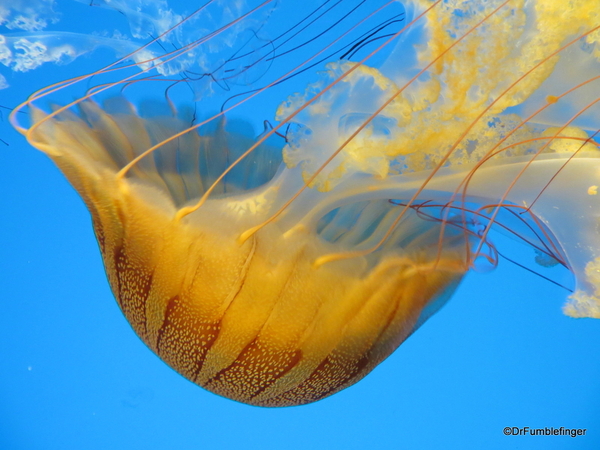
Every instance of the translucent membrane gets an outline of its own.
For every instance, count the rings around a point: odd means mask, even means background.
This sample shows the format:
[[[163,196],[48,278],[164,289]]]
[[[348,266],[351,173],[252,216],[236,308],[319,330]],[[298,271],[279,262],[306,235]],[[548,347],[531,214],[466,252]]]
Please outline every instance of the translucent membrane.
[[[239,20],[229,18],[203,37],[185,43],[183,49],[140,64],[147,71],[175,61],[188,50],[200,54],[236,28],[268,42],[269,52],[259,45],[232,47],[230,66],[243,54],[234,77],[243,95],[231,91],[219,114],[212,115],[208,93],[227,78],[219,58],[196,108],[173,106],[175,102],[143,103],[105,94],[126,86],[126,94],[159,83],[148,72],[101,84],[66,107],[42,108],[41,99],[73,87],[78,78],[33,96],[26,104],[32,115],[28,128],[13,122],[31,144],[51,156],[90,208],[112,290],[135,331],[165,362],[194,382],[214,392],[252,405],[281,406],[309,403],[338,391],[360,380],[445,303],[467,271],[481,263],[495,265],[499,254],[487,235],[495,227],[535,248],[542,264],[562,264],[574,273],[577,287],[563,311],[573,317],[600,317],[597,172],[600,168],[598,145],[600,75],[599,14],[595,0],[556,1],[414,2],[404,9],[397,3],[346,3],[340,16],[329,2],[321,2],[304,18],[298,11],[273,9],[272,2],[259,2],[237,12]],[[278,121],[256,137],[251,124],[227,117],[242,111],[250,120],[291,75],[312,73],[306,69],[331,54],[345,59],[332,61],[301,90],[288,96],[273,113]],[[276,58],[302,46],[278,47],[285,35],[269,40],[262,34],[281,25],[281,14],[302,17],[294,29],[315,54],[278,67]],[[115,80],[118,64],[92,75]],[[178,86],[193,84],[198,75],[183,71]],[[334,33],[323,42],[310,26]],[[254,81],[242,75],[259,67]]]

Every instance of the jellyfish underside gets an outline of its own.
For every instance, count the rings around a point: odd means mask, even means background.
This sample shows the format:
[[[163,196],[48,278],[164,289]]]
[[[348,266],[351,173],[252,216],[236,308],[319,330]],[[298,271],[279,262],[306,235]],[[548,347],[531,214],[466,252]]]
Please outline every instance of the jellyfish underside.
[[[600,166],[596,145],[578,126],[515,126],[517,114],[503,115],[507,108],[525,104],[538,94],[558,63],[551,60],[536,82],[503,94],[503,78],[489,86],[477,78],[481,92],[457,100],[449,95],[454,83],[469,78],[452,64],[453,58],[465,58],[470,45],[482,45],[475,33],[472,42],[464,40],[464,53],[449,54],[444,66],[433,68],[429,79],[409,83],[409,89],[374,115],[384,101],[399,92],[400,80],[363,64],[341,62],[330,65],[327,78],[354,71],[296,117],[284,148],[267,138],[233,167],[232,163],[257,142],[223,117],[171,140],[191,125],[184,111],[154,116],[118,95],[99,104],[92,100],[79,101],[77,113],[61,109],[51,114],[31,105],[32,126],[26,137],[35,146],[49,155],[81,195],[90,212],[111,287],[122,311],[140,338],[171,367],[193,382],[213,392],[238,401],[261,406],[287,406],[314,402],[357,382],[383,360],[447,301],[473,263],[480,235],[474,231],[477,216],[464,205],[522,205],[548,234],[549,254],[566,262],[576,275],[578,293],[566,311],[576,316],[600,317],[593,279],[598,205],[591,185]],[[495,158],[455,148],[447,162],[436,168],[445,151],[471,122],[478,124],[471,145],[483,147],[500,142],[514,147]],[[310,100],[296,93],[277,111],[280,121]],[[498,39],[506,28],[504,16],[496,15],[485,32]],[[520,132],[515,139],[530,150],[520,150],[501,127],[509,123]],[[435,27],[444,25],[433,13],[426,17],[435,48]],[[433,203],[442,205],[436,215],[428,218],[418,206]],[[465,111],[468,116],[442,132],[449,118]],[[366,125],[345,147],[341,145],[357,127],[357,121]],[[497,64],[518,60],[518,74],[527,72],[513,53]],[[415,144],[414,136],[438,126],[436,131]],[[129,167],[129,163],[160,142],[156,150]],[[326,165],[324,161],[339,147],[345,148]],[[580,231],[576,233],[566,217],[573,217]],[[401,141],[413,133],[410,149]],[[336,102],[344,104],[340,111],[327,107]],[[362,105],[348,113],[348,103]],[[573,32],[564,30],[559,44]],[[538,146],[528,140],[543,136]],[[304,189],[287,207],[289,198]],[[474,59],[480,68],[489,63]]]

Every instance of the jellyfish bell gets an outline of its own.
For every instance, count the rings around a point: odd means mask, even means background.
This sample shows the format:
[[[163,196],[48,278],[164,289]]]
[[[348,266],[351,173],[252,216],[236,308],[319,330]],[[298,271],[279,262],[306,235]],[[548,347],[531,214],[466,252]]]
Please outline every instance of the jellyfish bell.
[[[600,317],[597,289],[597,219],[596,172],[600,167],[594,125],[598,124],[597,91],[600,68],[595,40],[600,22],[592,1],[583,0],[570,6],[580,28],[574,29],[559,19],[567,7],[557,2],[468,2],[461,6],[439,2],[414,2],[414,12],[399,31],[376,39],[378,46],[360,59],[330,62],[305,88],[288,96],[274,112],[276,123],[256,138],[231,116],[244,107],[258,108],[268,89],[310,65],[311,58],[260,87],[249,89],[244,102],[230,99],[216,115],[203,109],[208,102],[200,101],[196,108],[136,103],[127,98],[130,88],[151,86],[159,82],[147,72],[186,53],[177,50],[142,64],[143,76],[99,85],[72,103],[44,108],[42,100],[79,80],[73,80],[33,96],[23,107],[29,107],[30,125],[24,126],[11,119],[32,145],[49,155],[82,197],[90,211],[111,287],[122,311],[140,338],[170,366],[198,385],[223,396],[258,406],[289,406],[317,401],[358,381],[382,361],[446,302],[467,272],[482,259],[494,265],[498,254],[488,237],[491,226],[502,227],[538,250],[543,258],[563,264],[575,273],[577,289],[564,311],[573,316]],[[185,50],[198,49],[220,36],[219,31],[190,42]],[[576,66],[581,69],[577,85],[559,74]],[[416,32],[423,44],[412,47],[398,37]],[[523,228],[508,227],[502,217],[507,210]],[[116,65],[92,75],[114,77]],[[404,53],[414,67],[394,63]],[[378,68],[370,64],[385,52],[386,60]],[[104,95],[126,85],[123,94]]]
[[[164,145],[150,162],[120,181],[116,176],[121,152],[114,155],[105,149],[127,148],[135,154],[148,149],[169,121],[165,118],[141,120],[138,116],[113,113],[108,103],[103,110],[93,103],[82,103],[80,116],[60,115],[52,122],[34,114],[34,121],[40,124],[38,146],[43,148],[50,142],[62,142],[59,153],[49,153],[83,197],[90,210],[110,284],[127,319],[146,344],[187,378],[218,394],[256,405],[279,406],[315,401],[358,380],[399,345],[432,310],[433,301],[439,308],[465,272],[463,233],[447,233],[439,267],[432,271],[432,262],[438,255],[439,225],[435,222],[425,223],[414,214],[402,221],[380,251],[366,257],[343,260],[316,267],[314,263],[322,254],[352,250],[382,237],[399,208],[386,199],[356,200],[329,210],[327,216],[297,225],[303,214],[329,200],[325,194],[309,197],[297,213],[294,209],[281,221],[266,226],[240,244],[239,237],[245,231],[267,219],[302,182],[299,172],[292,180],[283,168],[268,183],[255,188],[251,168],[272,166],[270,158],[258,156],[272,149],[258,148],[240,167],[240,177],[230,183],[225,178],[220,192],[195,211],[176,221],[177,210],[191,200],[196,202],[235,157],[221,154],[227,146],[218,134],[206,137],[189,133],[174,146]],[[195,161],[195,170],[185,174],[173,171],[181,161]],[[76,157],[66,156],[73,147],[78,149]],[[196,162],[211,161],[210,168]],[[167,136],[176,133],[177,129],[166,130]]]

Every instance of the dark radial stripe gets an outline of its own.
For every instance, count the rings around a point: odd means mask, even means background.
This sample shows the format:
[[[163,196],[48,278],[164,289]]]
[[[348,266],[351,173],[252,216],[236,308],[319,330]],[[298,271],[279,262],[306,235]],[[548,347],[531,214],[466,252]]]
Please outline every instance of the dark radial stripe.
[[[143,320],[144,332],[146,340],[148,339],[147,319],[147,315],[146,311],[147,305],[151,290],[154,274],[154,272],[151,272],[144,281],[139,291],[140,296],[139,299],[141,304],[140,307],[140,313]]]
[[[258,395],[286,374],[302,360],[302,351],[298,349],[275,349],[260,338],[260,333],[278,304],[278,301],[274,301],[271,309],[257,335],[238,355],[232,364],[218,372],[204,383],[204,387],[220,395],[242,401],[247,401]],[[287,278],[282,287],[278,297],[285,293],[295,269],[291,269],[287,275]],[[243,280],[238,291],[235,295],[237,297],[246,280]],[[227,307],[233,303],[234,298]]]
[[[365,354],[359,359],[353,363],[351,370],[345,373],[345,375],[337,385],[331,385],[328,390],[323,390],[314,400],[319,400],[326,397],[331,394],[338,390],[344,386],[361,373],[370,362],[370,358],[368,354]],[[330,362],[334,367],[335,365],[332,360]]]
[[[115,247],[113,255],[113,260],[114,272],[113,277],[116,285],[116,289],[115,296],[121,310],[125,312],[122,300],[122,293],[121,278],[119,275],[119,267],[121,263],[123,252],[123,246],[118,246],[120,247]]]
[[[289,372],[301,361],[303,356],[302,351],[299,349],[289,353],[290,358],[288,363],[279,373],[275,374],[269,382],[263,383],[263,386],[256,391],[251,397],[251,399],[257,396],[263,392],[269,387],[276,381],[281,378]]]
[[[179,296],[173,296],[167,303],[165,310],[164,318],[162,324],[159,328],[157,334],[157,338],[155,348],[156,353],[159,354],[161,353],[161,344],[163,337],[165,331],[170,324],[170,320],[169,317],[175,307],[175,303]]]
[[[351,383],[354,378],[361,374],[370,361],[368,355],[364,355],[358,359],[348,358],[334,351],[315,369],[309,377],[294,388],[272,398],[267,399],[257,403],[262,406],[289,406],[305,404],[320,400],[330,395]]]
[[[153,277],[153,272],[146,270],[142,267],[132,265],[127,256],[124,246],[120,246],[115,249],[114,257],[115,277],[117,288],[116,296],[120,307],[126,317],[134,329],[143,340],[147,343],[147,327],[146,306],[152,285]]]
[[[381,344],[380,339],[389,328],[392,323],[400,304],[400,297],[397,297],[394,306],[388,315],[385,325],[381,329],[370,348],[360,356],[349,356],[335,349],[327,356],[307,378],[295,387],[277,396],[259,403],[264,406],[280,406],[304,404],[320,400],[353,383],[355,378],[360,376],[370,363],[372,363],[373,349]]]
[[[247,401],[258,395],[286,374],[302,360],[302,353],[300,349],[290,350],[275,349],[261,342],[260,337],[255,340],[248,344],[232,364],[220,371],[205,384],[206,388],[216,393],[238,400]]]
[[[252,238],[252,244],[243,264],[239,275],[240,281],[239,286],[235,288],[235,293],[227,295],[227,297],[231,296],[231,299],[223,311],[219,320],[210,324],[215,332],[209,337],[208,341],[204,347],[202,358],[197,361],[196,366],[190,379],[196,383],[202,370],[205,358],[215,342],[221,330],[221,321],[235,301],[241,292],[245,284],[247,275],[247,270],[255,254],[257,242],[254,236]],[[199,268],[199,266],[196,270],[196,274]],[[206,386],[207,382],[202,385]]]
[[[203,351],[201,355],[197,360],[192,374],[191,380],[196,383],[204,364],[204,362],[209,351],[212,347],[216,340],[220,332],[221,328],[221,321],[213,323],[211,328],[215,331],[208,336],[207,344],[203,347]]]
[[[220,322],[210,322],[199,318],[197,312],[189,301],[178,295],[171,298],[167,303],[162,324],[159,328],[154,346],[157,354],[168,364],[187,378],[195,382],[203,366],[207,353],[217,338],[220,331]]]

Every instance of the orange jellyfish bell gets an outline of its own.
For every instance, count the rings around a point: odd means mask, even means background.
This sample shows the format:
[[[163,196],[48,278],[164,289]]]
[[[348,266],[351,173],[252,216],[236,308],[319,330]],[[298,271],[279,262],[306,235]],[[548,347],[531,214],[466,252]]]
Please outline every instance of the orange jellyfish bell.
[[[46,111],[38,104],[48,91],[30,98],[31,124],[27,129],[13,121],[30,143],[51,157],[85,201],[90,211],[111,287],[124,314],[140,338],[170,366],[195,383],[215,393],[245,403],[264,406],[299,405],[322,399],[360,380],[392,352],[449,298],[464,275],[479,259],[496,264],[496,251],[487,237],[491,226],[502,228],[536,248],[547,259],[568,266],[577,278],[577,289],[564,311],[573,316],[600,317],[596,179],[600,163],[594,134],[598,127],[599,34],[600,18],[593,0],[582,0],[567,7],[562,2],[522,1],[467,2],[463,6],[421,0],[402,31],[383,40],[377,50],[359,61],[332,61],[306,90],[289,96],[276,112],[278,126],[256,138],[242,131],[243,125],[220,114],[200,122],[184,108],[135,105],[121,95],[95,101],[101,92],[120,83],[100,85],[72,104]],[[398,39],[418,33],[427,46],[413,47]],[[177,55],[140,63],[146,72]],[[502,220],[507,210],[520,225],[510,228]],[[577,66],[579,81],[565,78],[565,71]],[[377,69],[370,64],[380,52],[388,55]],[[276,132],[286,132],[286,142],[272,140]],[[261,89],[247,101],[260,103]],[[561,19],[567,8],[575,22]],[[401,53],[413,66],[398,63]]]
[[[221,128],[207,137],[192,132],[164,145],[121,179],[118,174],[129,160],[187,127],[186,122],[164,117],[142,119],[124,99],[114,99],[102,108],[90,101],[80,103],[80,115],[62,113],[49,120],[33,109],[34,128],[30,138],[50,155],[81,194],[89,208],[111,286],[124,315],[144,342],[171,366],[192,381],[220,395],[255,405],[278,406],[301,404],[320,399],[357,381],[387,356],[447,298],[465,272],[465,239],[462,232],[449,232],[444,238],[442,253],[438,253],[439,223],[420,220],[414,212],[401,221],[382,247],[368,256],[345,259],[318,266],[315,262],[324,255],[355,250],[382,238],[400,208],[379,195],[339,197],[315,193],[302,200],[282,220],[266,225],[241,242],[241,234],[270,218],[302,184],[300,172],[279,171],[269,182],[255,187],[253,170],[270,172],[274,150],[261,145],[238,165],[239,176],[214,184],[238,155],[230,146],[248,141]],[[194,204],[214,185],[213,195],[200,208],[180,218],[177,212]]]

